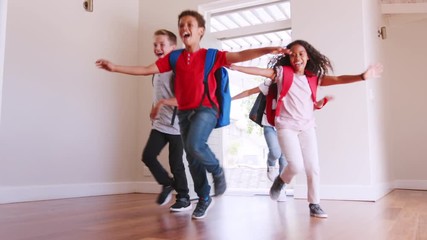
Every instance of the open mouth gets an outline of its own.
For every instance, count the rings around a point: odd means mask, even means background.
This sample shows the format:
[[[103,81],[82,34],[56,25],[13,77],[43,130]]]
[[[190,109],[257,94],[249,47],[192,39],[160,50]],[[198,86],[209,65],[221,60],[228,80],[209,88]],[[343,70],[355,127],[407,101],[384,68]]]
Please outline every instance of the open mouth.
[[[191,37],[190,36],[190,33],[185,33],[182,35],[184,39],[187,38]]]
[[[160,53],[156,53],[156,56],[160,57],[164,55],[164,53],[162,52],[158,52]]]

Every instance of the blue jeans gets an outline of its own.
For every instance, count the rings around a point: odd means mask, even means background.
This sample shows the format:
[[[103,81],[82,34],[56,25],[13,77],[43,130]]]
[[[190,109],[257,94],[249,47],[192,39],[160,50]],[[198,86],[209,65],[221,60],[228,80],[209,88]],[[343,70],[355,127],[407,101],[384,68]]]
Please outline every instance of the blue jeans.
[[[216,111],[213,109],[205,107],[201,107],[192,110],[180,111],[178,112],[179,124],[185,152],[189,165],[190,172],[194,183],[194,189],[199,198],[205,198],[209,196],[210,190],[210,186],[208,182],[206,171],[214,175],[220,174],[222,170],[218,160],[207,144],[208,139],[217,122]]]
[[[279,172],[281,173],[284,168],[286,167],[287,163],[283,154],[282,154],[280,146],[278,141],[277,132],[275,128],[271,126],[264,126],[263,129],[264,135],[269,151],[267,161],[267,165],[270,166],[274,166],[276,163],[277,158],[279,161]]]

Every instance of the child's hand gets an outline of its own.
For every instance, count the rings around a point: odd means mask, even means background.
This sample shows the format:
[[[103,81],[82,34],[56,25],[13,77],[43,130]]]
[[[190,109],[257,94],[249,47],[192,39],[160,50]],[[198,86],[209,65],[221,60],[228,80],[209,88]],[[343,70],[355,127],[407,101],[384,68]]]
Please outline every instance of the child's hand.
[[[97,67],[111,72],[114,72],[115,65],[109,61],[104,59],[101,59],[97,60],[95,64],[96,64]]]
[[[150,118],[153,122],[156,119],[161,107],[164,105],[164,99],[160,99],[155,106],[153,106],[150,112]]]
[[[334,99],[335,98],[331,95],[328,95],[324,97],[323,100],[327,99],[326,100],[326,101],[330,101]]]
[[[237,70],[238,68],[238,66],[234,64],[231,64],[229,67],[230,70]]]
[[[378,63],[374,65],[370,65],[366,71],[362,74],[362,79],[366,80],[367,79],[379,78],[380,77],[382,72],[383,72],[383,68],[382,64]]]
[[[328,95],[326,96],[320,100],[316,102],[315,107],[316,109],[320,109],[324,107],[326,104],[328,102],[334,99],[334,97],[330,95]]]
[[[159,107],[152,107],[151,111],[150,112],[150,118],[153,122],[157,117],[157,115],[159,111]]]
[[[284,54],[282,55],[288,54],[288,55],[292,53],[291,50],[283,47],[279,47],[271,52],[273,53],[271,54]]]

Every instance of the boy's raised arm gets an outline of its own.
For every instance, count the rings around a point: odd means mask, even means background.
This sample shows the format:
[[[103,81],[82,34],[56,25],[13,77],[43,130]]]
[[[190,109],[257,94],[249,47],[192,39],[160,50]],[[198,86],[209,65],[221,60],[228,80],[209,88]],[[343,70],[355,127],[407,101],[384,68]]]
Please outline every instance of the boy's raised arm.
[[[227,52],[226,57],[229,64],[246,61],[257,58],[266,54],[289,54],[291,50],[281,47],[263,47],[265,48],[260,48],[244,50],[239,52]]]
[[[103,59],[99,59],[95,63],[97,67],[111,72],[115,72],[127,74],[132,75],[149,75],[160,72],[156,64],[152,64],[148,66],[125,66],[113,64],[113,63],[107,60]]]

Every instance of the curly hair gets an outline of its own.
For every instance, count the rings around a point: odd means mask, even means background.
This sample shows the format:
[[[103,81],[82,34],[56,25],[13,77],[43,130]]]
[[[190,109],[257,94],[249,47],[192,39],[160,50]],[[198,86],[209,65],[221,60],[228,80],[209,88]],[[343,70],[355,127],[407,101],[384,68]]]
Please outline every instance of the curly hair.
[[[329,58],[322,54],[310,44],[303,40],[295,40],[287,45],[286,48],[290,49],[295,45],[299,45],[305,48],[306,51],[309,58],[307,62],[305,70],[310,72],[312,74],[316,75],[320,79],[329,72],[329,70],[333,71],[333,68]],[[278,66],[291,66],[290,59],[290,55],[281,55],[276,58],[271,60],[268,67],[273,67],[274,69]]]

